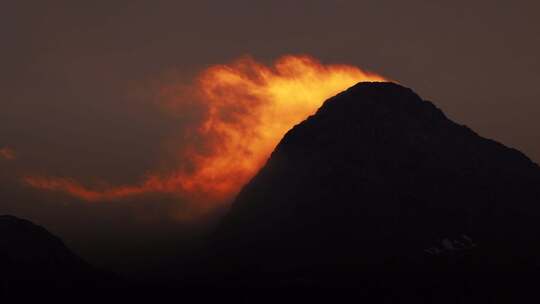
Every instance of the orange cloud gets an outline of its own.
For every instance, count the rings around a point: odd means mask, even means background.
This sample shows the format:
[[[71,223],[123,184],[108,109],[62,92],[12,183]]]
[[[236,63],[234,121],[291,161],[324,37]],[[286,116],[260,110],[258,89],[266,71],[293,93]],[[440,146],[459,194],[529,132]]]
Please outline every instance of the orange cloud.
[[[181,197],[201,210],[206,210],[230,200],[249,179],[257,172],[286,131],[315,112],[324,100],[361,81],[384,81],[384,77],[347,65],[324,65],[312,57],[287,55],[280,58],[271,66],[264,65],[249,57],[245,57],[228,64],[211,66],[200,73],[193,85],[177,84],[161,87],[160,92],[161,105],[177,113],[189,112],[194,108],[200,109],[202,118],[179,131],[183,136],[183,146],[175,152],[183,166],[170,169],[168,174],[150,173],[140,184],[97,188],[82,185],[75,180],[63,178],[30,176],[24,179],[27,184],[39,189],[64,192],[75,197],[91,202],[111,201],[151,193],[165,193]]]

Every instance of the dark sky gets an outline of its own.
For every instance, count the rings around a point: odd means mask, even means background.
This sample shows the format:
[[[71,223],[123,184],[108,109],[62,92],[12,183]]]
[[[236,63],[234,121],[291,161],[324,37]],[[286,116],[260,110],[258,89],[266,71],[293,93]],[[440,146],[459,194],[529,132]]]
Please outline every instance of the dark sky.
[[[344,63],[368,69],[398,81],[438,105],[453,119],[469,126],[482,135],[522,150],[536,162],[540,161],[540,85],[540,3],[533,1],[385,1],[234,1],[8,1],[3,3],[0,15],[0,33],[2,40],[0,51],[0,84],[0,148],[11,147],[16,155],[16,160],[0,159],[1,198],[0,213],[10,213],[37,221],[63,237],[73,247],[91,260],[100,255],[119,255],[146,246],[150,239],[174,242],[196,228],[160,219],[160,213],[174,203],[167,198],[154,198],[150,201],[125,202],[107,206],[90,205],[61,195],[31,191],[15,180],[22,171],[86,179],[102,179],[115,183],[135,182],[147,170],[161,165],[159,158],[164,142],[177,132],[182,123],[165,114],[156,106],[152,91],[157,84],[173,79],[191,79],[196,72],[212,64],[225,63],[247,53],[268,64],[283,54],[310,54],[325,63]],[[136,219],[140,209],[152,219]],[[123,250],[109,244],[125,244]]]

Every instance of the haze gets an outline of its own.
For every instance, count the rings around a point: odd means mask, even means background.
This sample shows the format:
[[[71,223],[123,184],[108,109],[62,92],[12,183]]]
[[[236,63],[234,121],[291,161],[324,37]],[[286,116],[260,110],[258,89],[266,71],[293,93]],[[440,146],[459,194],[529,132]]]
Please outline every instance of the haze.
[[[172,256],[191,247],[192,240],[207,229],[221,211],[198,222],[178,221],[167,216],[183,202],[166,195],[153,195],[107,204],[89,204],[65,194],[35,190],[20,182],[20,177],[29,174],[71,177],[85,183],[104,181],[115,184],[135,184],[150,170],[164,170],[171,165],[171,147],[181,144],[180,131],[198,117],[198,108],[171,115],[157,105],[161,100],[155,93],[168,84],[189,84],[198,73],[211,65],[228,63],[247,54],[268,65],[284,54],[309,54],[325,64],[347,64],[378,73],[412,88],[422,96],[433,101],[455,120],[469,126],[483,135],[519,149],[536,161],[540,161],[539,121],[540,67],[537,58],[540,51],[540,4],[530,1],[457,1],[445,3],[414,1],[209,1],[119,1],[104,4],[67,1],[8,2],[3,5],[0,32],[3,38],[1,53],[0,128],[0,214],[13,214],[42,224],[61,237],[76,251],[92,262],[124,270],[143,263],[134,256]]]

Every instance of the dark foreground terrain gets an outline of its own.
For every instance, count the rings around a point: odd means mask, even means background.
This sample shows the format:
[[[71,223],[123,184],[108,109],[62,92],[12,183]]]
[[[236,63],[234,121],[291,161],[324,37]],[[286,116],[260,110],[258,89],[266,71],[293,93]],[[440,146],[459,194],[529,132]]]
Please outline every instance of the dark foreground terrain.
[[[411,90],[392,83],[359,83],[325,102],[317,113],[290,130],[279,144],[264,167],[241,191],[228,214],[211,237],[206,248],[189,264],[172,270],[173,274],[158,282],[134,284],[124,279],[115,279],[94,270],[64,249],[56,238],[48,237],[45,241],[17,232],[30,224],[10,225],[13,218],[1,217],[0,235],[10,235],[11,244],[23,244],[22,251],[37,253],[23,259],[14,258],[18,251],[5,250],[12,245],[0,246],[0,265],[9,273],[1,278],[5,291],[32,276],[52,290],[83,290],[90,286],[94,295],[114,294],[126,299],[148,297],[153,300],[172,296],[180,300],[211,300],[242,302],[305,302],[309,300],[343,300],[350,298],[379,303],[478,303],[529,302],[536,298],[540,249],[540,168],[520,152],[478,135],[466,127],[453,122],[431,103],[420,98]],[[79,282],[94,282],[87,285],[71,286]],[[48,250],[50,243],[62,249]]]

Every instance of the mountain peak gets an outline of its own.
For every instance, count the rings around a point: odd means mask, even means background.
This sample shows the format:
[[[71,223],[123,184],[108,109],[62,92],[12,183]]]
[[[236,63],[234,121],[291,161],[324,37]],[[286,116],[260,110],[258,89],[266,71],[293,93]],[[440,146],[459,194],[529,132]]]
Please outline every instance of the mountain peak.
[[[344,110],[348,112],[361,111],[368,115],[379,114],[388,114],[392,112],[404,114],[429,115],[444,118],[443,112],[430,102],[422,99],[412,90],[408,88],[392,82],[360,82],[326,101],[316,114],[322,115],[328,111],[333,111]]]
[[[340,124],[340,122],[359,124],[370,124],[372,128],[381,125],[397,125],[401,123],[406,125],[417,124],[431,125],[450,122],[446,117],[441,110],[437,108],[434,104],[419,97],[415,92],[410,89],[394,83],[388,82],[361,82],[334,96],[325,101],[315,114],[301,124],[302,125],[310,124],[314,121],[329,120],[336,124]]]
[[[320,268],[330,264],[340,264],[347,268],[378,265],[399,261],[399,265],[424,264],[431,259],[425,254],[442,242],[444,248],[455,248],[454,241],[471,245],[462,247],[473,250],[484,263],[506,263],[518,260],[534,261],[540,252],[536,219],[540,214],[537,204],[540,199],[540,168],[520,152],[480,136],[468,128],[451,121],[432,103],[421,98],[411,90],[394,83],[360,83],[327,100],[316,113],[289,131],[275,149],[267,163],[239,194],[217,235],[226,250],[242,264],[251,263],[263,269],[276,269]]]

